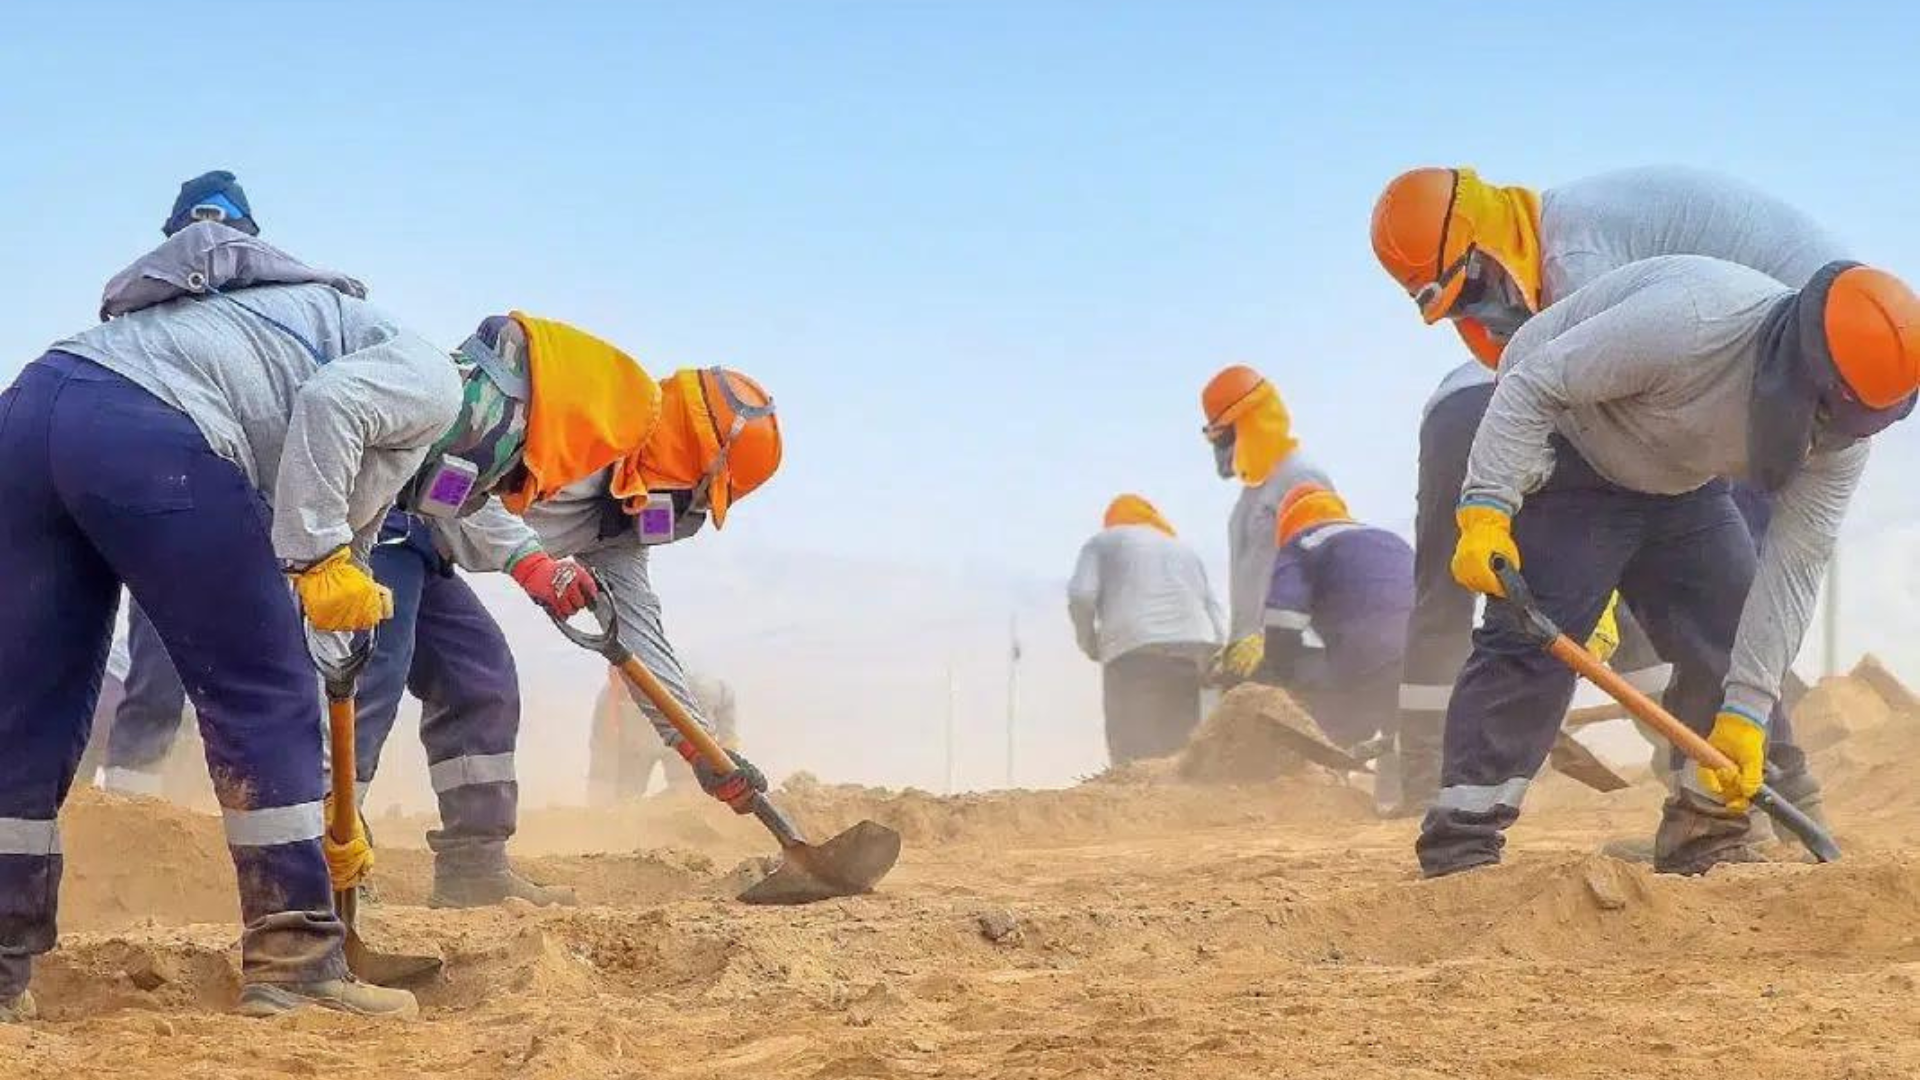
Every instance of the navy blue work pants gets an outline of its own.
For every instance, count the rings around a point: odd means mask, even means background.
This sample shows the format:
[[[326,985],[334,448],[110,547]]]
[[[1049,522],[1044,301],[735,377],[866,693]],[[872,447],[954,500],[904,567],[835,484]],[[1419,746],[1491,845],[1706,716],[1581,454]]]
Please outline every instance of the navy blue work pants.
[[[87,740],[123,583],[142,604],[181,670],[199,714],[214,791],[222,809],[245,922],[242,970],[254,981],[302,981],[343,976],[344,928],[331,909],[330,883],[321,849],[322,745],[317,689],[299,615],[270,543],[270,509],[239,467],[215,454],[191,419],[121,377],[78,357],[52,352],[27,367],[0,399],[0,577],[8,591],[0,612],[0,819],[0,984],[23,980],[29,958],[54,946],[61,859],[56,818]],[[0,999],[18,987],[0,985]]]

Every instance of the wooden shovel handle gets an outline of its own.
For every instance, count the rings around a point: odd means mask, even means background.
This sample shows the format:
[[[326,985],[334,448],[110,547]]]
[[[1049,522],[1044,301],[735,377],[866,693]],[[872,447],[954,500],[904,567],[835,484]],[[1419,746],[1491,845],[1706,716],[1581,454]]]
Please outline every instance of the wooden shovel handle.
[[[1551,654],[1615,699],[1635,717],[1656,730],[1668,741],[1697,763],[1715,771],[1735,769],[1734,762],[1651,698],[1563,633],[1553,638],[1547,647]]]
[[[616,666],[639,689],[685,740],[689,742],[715,772],[723,776],[733,773],[738,768],[732,757],[707,730],[692,719],[681,704],[638,659],[629,654]]]
[[[330,698],[328,704],[329,727],[331,747],[331,774],[332,798],[330,819],[327,826],[330,837],[337,843],[348,843],[356,833],[358,810],[356,788],[356,759],[355,748],[356,732],[355,699],[349,696],[344,698]]]

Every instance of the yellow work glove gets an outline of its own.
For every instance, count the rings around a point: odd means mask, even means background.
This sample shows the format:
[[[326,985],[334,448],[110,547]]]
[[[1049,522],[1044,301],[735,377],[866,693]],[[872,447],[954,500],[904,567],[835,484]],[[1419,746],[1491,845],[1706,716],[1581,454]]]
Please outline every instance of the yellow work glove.
[[[1762,726],[1741,713],[1724,709],[1717,714],[1708,742],[1734,761],[1735,769],[1718,771],[1699,765],[1699,777],[1703,787],[1733,811],[1745,811],[1764,780],[1766,732]]]
[[[319,562],[293,575],[293,582],[308,621],[318,630],[344,632],[369,630],[394,613],[392,593],[352,560],[349,548],[342,546]]]
[[[1457,508],[1456,519],[1460,533],[1450,565],[1452,575],[1459,584],[1473,591],[1504,598],[1504,590],[1493,570],[1491,560],[1494,555],[1502,556],[1516,571],[1521,565],[1520,555],[1511,534],[1511,515],[1496,508],[1482,505],[1468,505]]]
[[[1227,674],[1240,679],[1251,678],[1264,659],[1265,633],[1251,634],[1231,643],[1222,654],[1221,668]]]
[[[1606,606],[1585,644],[1585,649],[1603,663],[1608,662],[1620,646],[1620,632],[1617,617],[1617,608],[1620,597],[1617,591],[1610,595]]]
[[[323,831],[322,842],[333,891],[343,892],[359,886],[374,866],[375,857],[361,817],[357,812],[354,816],[354,836],[344,843],[335,840],[330,829]],[[330,825],[332,818],[332,796],[329,792],[325,800],[324,820]]]

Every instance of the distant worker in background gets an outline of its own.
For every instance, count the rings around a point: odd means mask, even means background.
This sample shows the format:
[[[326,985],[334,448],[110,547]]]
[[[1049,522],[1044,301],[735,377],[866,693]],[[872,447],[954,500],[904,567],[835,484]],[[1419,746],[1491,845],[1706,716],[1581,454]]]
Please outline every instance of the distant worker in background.
[[[1148,500],[1130,493],[1114,499],[1106,511],[1102,530],[1084,544],[1068,588],[1068,609],[1081,651],[1102,666],[1106,734],[1112,765],[1179,751],[1199,722],[1205,669],[1220,647],[1227,626],[1198,555],[1176,537],[1175,531]]]
[[[1236,364],[1220,371],[1204,387],[1201,400],[1205,424],[1203,433],[1213,449],[1217,474],[1223,479],[1237,480],[1244,486],[1229,517],[1228,640],[1214,667],[1229,680],[1250,679],[1259,667],[1265,647],[1264,610],[1276,553],[1273,541],[1278,504],[1287,491],[1306,481],[1331,486],[1330,478],[1300,453],[1287,409],[1274,386],[1254,369]]]
[[[1407,543],[1393,532],[1354,521],[1342,497],[1320,484],[1303,483],[1288,491],[1279,508],[1275,538],[1278,551],[1265,610],[1266,644],[1261,676],[1298,696],[1331,742],[1348,750],[1394,729],[1408,613],[1413,599],[1413,551]],[[1382,762],[1380,792],[1390,804],[1399,779],[1391,755]],[[1309,649],[1304,638],[1309,628],[1322,641],[1323,649]]]
[[[697,787],[693,772],[659,737],[633,697],[618,669],[609,668],[607,681],[596,698],[589,744],[588,805],[602,808],[646,795],[656,764],[661,769],[665,791],[678,792]],[[739,748],[738,713],[734,690],[724,681],[695,671],[688,676],[698,715],[705,716],[722,746],[733,752]]]
[[[1401,743],[1406,750],[1409,797],[1437,789],[1438,743],[1455,675],[1468,652],[1474,600],[1445,571],[1458,533],[1452,519],[1470,444],[1493,393],[1492,377],[1507,342],[1532,316],[1608,272],[1638,260],[1665,255],[1705,255],[1753,268],[1790,287],[1801,288],[1824,264],[1848,257],[1844,248],[1803,211],[1745,182],[1703,170],[1659,166],[1623,169],[1583,178],[1546,190],[1488,184],[1473,169],[1432,167],[1410,170],[1387,184],[1372,213],[1372,244],[1382,267],[1414,299],[1425,322],[1450,321],[1478,362],[1448,373],[1426,408],[1421,428],[1419,517],[1416,526],[1418,596],[1409,629],[1407,673],[1401,692]],[[1817,817],[1821,791],[1794,739],[1785,708],[1775,717],[1768,753],[1781,774],[1775,787]],[[1623,610],[1616,669],[1646,693],[1661,695],[1672,675],[1629,613]],[[1772,498],[1747,484],[1734,484],[1733,496],[1758,543],[1765,533]],[[1805,689],[1790,672],[1782,700],[1789,706]]]

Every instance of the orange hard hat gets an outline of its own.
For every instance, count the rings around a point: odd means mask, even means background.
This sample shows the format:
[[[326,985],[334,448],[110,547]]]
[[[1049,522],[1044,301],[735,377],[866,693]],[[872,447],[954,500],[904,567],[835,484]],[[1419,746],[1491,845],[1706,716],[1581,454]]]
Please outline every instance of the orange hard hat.
[[[1435,283],[1449,265],[1463,255],[1471,236],[1449,237],[1459,176],[1457,169],[1424,166],[1402,174],[1388,184],[1377,200],[1372,214],[1371,239],[1376,256],[1388,273],[1411,295]],[[1465,284],[1465,275],[1457,272],[1432,296],[1421,300],[1422,313],[1428,323],[1437,322],[1451,306]],[[1449,252],[1450,240],[1459,241],[1450,245],[1460,250]]]
[[[1920,388],[1920,301],[1905,283],[1888,272],[1865,266],[1854,266],[1836,275],[1827,294],[1823,319],[1828,349],[1838,374],[1858,401],[1871,409],[1885,409],[1900,403]]]
[[[1128,493],[1116,497],[1109,505],[1103,517],[1103,528],[1110,528],[1129,525],[1144,525],[1152,527],[1170,536],[1175,535],[1175,531],[1151,502],[1140,495]]]
[[[722,368],[710,368],[699,372],[701,389],[721,452],[709,465],[710,486],[709,498],[716,527],[723,526],[727,508],[734,501],[751,493],[773,476],[782,461],[782,441],[772,399],[760,385],[748,376]]]
[[[756,381],[728,368],[683,369],[661,381],[661,420],[646,445],[617,470],[610,490],[636,510],[650,490],[691,488],[696,503],[709,510],[716,528],[722,527],[731,504],[764,484],[776,471],[782,459],[782,441],[772,399]]]
[[[1349,519],[1349,511],[1343,499],[1330,488],[1315,482],[1303,482],[1289,489],[1282,498],[1276,513],[1275,543],[1281,547],[1310,527],[1327,522]]]
[[[1232,424],[1255,399],[1255,395],[1266,383],[1266,379],[1252,368],[1242,365],[1233,365],[1220,370],[1204,387],[1201,400],[1207,427],[1210,434]]]

